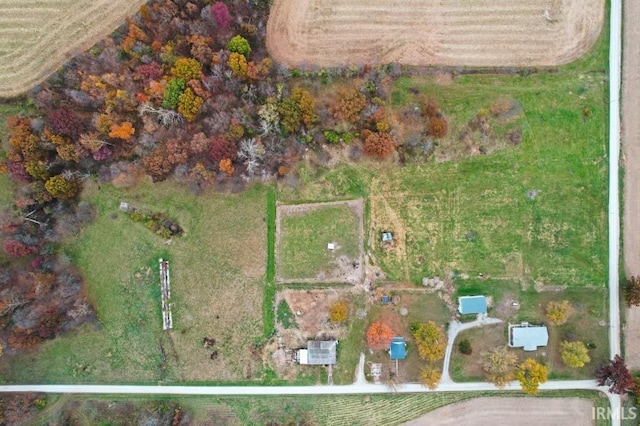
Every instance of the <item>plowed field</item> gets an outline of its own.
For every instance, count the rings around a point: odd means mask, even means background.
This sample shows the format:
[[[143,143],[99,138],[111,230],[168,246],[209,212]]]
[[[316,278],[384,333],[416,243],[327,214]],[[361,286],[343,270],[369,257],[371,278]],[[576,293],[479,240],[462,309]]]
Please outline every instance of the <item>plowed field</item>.
[[[267,46],[272,56],[277,60],[291,66],[317,65],[328,66],[377,62],[397,62],[416,65],[520,66],[534,65],[547,66],[567,63],[579,57],[591,47],[599,35],[604,17],[604,0],[321,0],[275,0],[269,19],[267,33]]]
[[[0,97],[18,96],[45,79],[76,52],[88,48],[118,27],[128,15],[135,13],[147,0],[0,0]]]

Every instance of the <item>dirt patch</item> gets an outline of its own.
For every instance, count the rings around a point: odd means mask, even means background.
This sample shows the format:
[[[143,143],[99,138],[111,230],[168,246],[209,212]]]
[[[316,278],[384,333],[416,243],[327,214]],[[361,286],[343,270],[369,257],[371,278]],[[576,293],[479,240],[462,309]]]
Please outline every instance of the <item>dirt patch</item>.
[[[124,18],[135,13],[146,0],[94,0],[90,2],[78,0],[51,0],[44,2],[27,2],[16,0],[0,1],[0,26],[2,33],[0,40],[0,97],[8,97],[20,95],[44,80],[71,57],[74,53],[87,49],[110,33],[124,22]]]
[[[624,329],[625,351],[625,361],[628,367],[632,370],[640,370],[640,307],[632,307],[626,309],[626,323]]]
[[[300,291],[292,290],[285,290],[282,294],[294,315],[298,330],[300,331],[301,335],[311,339],[329,336],[335,338],[341,337],[345,331],[343,327],[337,326],[329,321],[329,310],[331,305],[342,298],[342,291],[335,289],[328,290],[304,290]]]
[[[560,425],[593,425],[592,412],[593,402],[587,399],[575,398],[526,398],[479,398],[450,405],[433,411],[404,425],[409,426],[437,425],[442,426],[496,426],[517,424],[521,426]]]
[[[399,2],[388,0],[274,0],[267,27],[267,49],[276,60],[292,66],[330,66],[376,62],[418,65],[523,66],[537,65],[548,66],[566,63],[581,56],[593,45],[601,31],[604,15],[604,0],[552,0],[542,3],[537,0],[481,0],[470,3],[466,0],[415,0]]]

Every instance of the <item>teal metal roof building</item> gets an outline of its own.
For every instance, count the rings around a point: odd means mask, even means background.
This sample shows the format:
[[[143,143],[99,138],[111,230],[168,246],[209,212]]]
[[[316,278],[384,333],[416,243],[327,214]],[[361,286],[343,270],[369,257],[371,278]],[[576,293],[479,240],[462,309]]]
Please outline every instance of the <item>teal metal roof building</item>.
[[[459,312],[464,315],[469,314],[487,314],[487,301],[485,296],[464,296],[459,298]]]
[[[402,360],[406,358],[406,345],[404,337],[394,337],[391,342],[389,352],[391,360]]]

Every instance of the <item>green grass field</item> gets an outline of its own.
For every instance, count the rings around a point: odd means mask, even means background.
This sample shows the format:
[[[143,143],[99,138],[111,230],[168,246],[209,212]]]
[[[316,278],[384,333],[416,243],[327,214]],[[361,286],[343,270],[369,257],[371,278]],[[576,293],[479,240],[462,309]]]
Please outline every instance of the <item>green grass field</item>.
[[[279,263],[277,267],[277,275],[284,279],[308,279],[315,278],[322,273],[329,275],[335,266],[335,262],[341,255],[356,261],[359,257],[359,232],[358,217],[353,208],[337,205],[339,206],[322,206],[302,213],[288,214],[283,214],[281,221],[281,230],[282,238],[278,251]],[[330,242],[334,242],[338,246],[332,251],[328,250],[326,245]]]
[[[67,243],[65,250],[84,275],[90,299],[97,311],[99,323],[43,344],[39,352],[13,359],[3,365],[1,375],[5,380],[21,382],[130,382],[246,380],[260,375],[261,363],[251,355],[249,348],[264,335],[261,315],[266,253],[265,187],[257,186],[240,195],[212,194],[196,197],[170,181],[152,186],[145,184],[131,190],[119,190],[112,187],[89,184],[83,196],[95,206],[98,217],[77,238]],[[169,244],[117,210],[122,199],[136,206],[162,212],[178,221],[185,230],[185,236],[175,238]],[[162,333],[158,268],[159,256],[170,260],[174,331]],[[215,338],[219,357],[214,363],[209,358],[209,352],[201,346],[204,336]]]

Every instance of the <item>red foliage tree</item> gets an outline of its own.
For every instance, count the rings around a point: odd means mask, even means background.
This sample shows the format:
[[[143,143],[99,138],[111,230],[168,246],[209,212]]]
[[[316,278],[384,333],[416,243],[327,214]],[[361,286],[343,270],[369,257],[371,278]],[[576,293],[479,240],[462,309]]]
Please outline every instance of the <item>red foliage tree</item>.
[[[628,391],[633,388],[634,384],[633,378],[623,360],[619,355],[615,355],[609,364],[602,366],[598,371],[596,375],[597,382],[599,386],[609,386],[609,391],[618,394],[624,394]]]
[[[223,136],[219,135],[211,138],[211,142],[209,152],[209,157],[213,163],[217,163],[226,158],[235,159],[237,152],[235,143],[229,140]]]
[[[54,134],[75,139],[82,133],[83,127],[81,120],[71,111],[66,108],[58,108],[47,115],[47,122]]]
[[[230,14],[227,7],[224,3],[220,2],[216,2],[211,8],[211,14],[217,26],[222,29],[225,29],[232,23],[233,19]]]
[[[382,159],[388,157],[393,154],[394,150],[394,142],[392,138],[389,134],[385,133],[371,133],[366,139],[363,147],[365,154],[374,157]]]
[[[23,163],[17,162],[8,161],[7,165],[7,169],[10,176],[14,179],[21,182],[27,183],[31,181],[31,177],[26,171]]]
[[[142,78],[145,83],[154,80],[158,80],[162,77],[163,73],[162,69],[160,65],[154,62],[150,63],[141,65],[136,68],[137,74]]]
[[[25,244],[15,240],[8,240],[3,243],[3,249],[7,255],[14,257],[24,257],[32,254],[37,252],[37,247],[29,246]]]
[[[379,322],[375,322],[371,324],[366,333],[366,339],[368,344],[371,349],[377,350],[386,349],[389,345],[394,335],[392,329],[387,325],[383,323]]]

